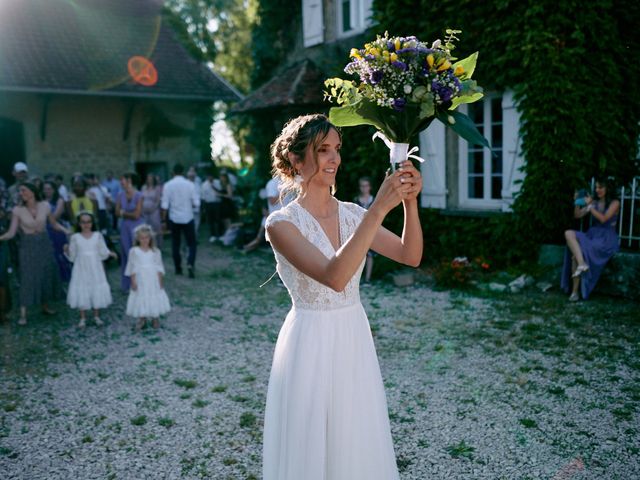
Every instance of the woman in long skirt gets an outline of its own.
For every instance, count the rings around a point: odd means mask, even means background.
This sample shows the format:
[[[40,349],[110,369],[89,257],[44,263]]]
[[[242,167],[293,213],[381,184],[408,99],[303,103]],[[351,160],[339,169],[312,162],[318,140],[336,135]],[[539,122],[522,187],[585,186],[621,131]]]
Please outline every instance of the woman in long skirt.
[[[41,192],[32,184],[24,181],[19,188],[19,194],[23,205],[14,207],[10,226],[8,231],[0,237],[0,241],[9,240],[20,232],[19,253],[19,272],[20,286],[19,293],[20,315],[19,325],[26,325],[27,321],[26,316],[27,306],[40,305],[44,314],[52,314],[56,313],[49,307],[49,302],[56,299],[60,296],[60,280],[54,259],[52,246],[46,228],[47,221],[57,230],[64,232],[68,235],[69,231],[59,224],[53,216],[48,202],[41,199]]]
[[[125,275],[125,271],[128,259],[128,255],[134,240],[134,229],[143,223],[142,212],[143,197],[141,193],[134,187],[137,180],[137,174],[133,173],[126,173],[120,178],[122,189],[116,201],[116,215],[120,220],[121,274],[121,287],[124,292],[128,292],[130,287],[130,278]]]

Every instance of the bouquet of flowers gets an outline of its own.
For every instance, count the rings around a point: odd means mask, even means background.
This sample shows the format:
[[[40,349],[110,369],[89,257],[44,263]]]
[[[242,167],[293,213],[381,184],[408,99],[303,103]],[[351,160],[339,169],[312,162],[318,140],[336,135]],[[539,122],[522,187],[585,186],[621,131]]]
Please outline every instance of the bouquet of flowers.
[[[460,104],[474,102],[483,97],[482,90],[471,77],[474,71],[478,53],[456,62],[451,54],[458,30],[446,30],[447,36],[444,42],[437,40],[430,46],[414,37],[391,37],[386,33],[360,49],[352,49],[350,53],[351,62],[345,67],[344,72],[358,76],[359,82],[334,78],[325,81],[325,99],[336,102],[339,106],[330,109],[329,119],[338,126],[374,125],[378,130],[374,137],[382,138],[390,149],[391,168],[408,157],[423,160],[413,154],[418,147],[408,148],[411,137],[427,127],[436,118],[471,143],[489,147],[488,142],[477,129],[470,118],[455,110]]]

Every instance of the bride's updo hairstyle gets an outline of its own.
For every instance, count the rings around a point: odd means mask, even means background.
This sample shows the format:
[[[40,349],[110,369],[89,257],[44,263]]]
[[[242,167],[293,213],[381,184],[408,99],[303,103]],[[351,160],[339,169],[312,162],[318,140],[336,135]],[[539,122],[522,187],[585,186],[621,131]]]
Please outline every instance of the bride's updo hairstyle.
[[[293,191],[300,191],[300,186],[296,179],[297,172],[287,153],[292,153],[301,160],[304,159],[306,150],[310,147],[316,164],[316,172],[309,178],[304,179],[307,183],[317,172],[317,148],[327,136],[331,129],[335,130],[341,138],[341,132],[322,114],[311,114],[297,117],[288,121],[280,134],[275,140],[271,146],[272,170],[273,176],[279,176],[283,184],[282,192]]]

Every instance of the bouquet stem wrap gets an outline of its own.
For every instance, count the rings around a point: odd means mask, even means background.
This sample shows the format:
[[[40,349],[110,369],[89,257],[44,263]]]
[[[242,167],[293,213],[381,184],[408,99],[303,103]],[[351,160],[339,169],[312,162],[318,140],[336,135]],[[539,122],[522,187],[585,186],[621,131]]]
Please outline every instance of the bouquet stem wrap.
[[[417,160],[423,164],[424,160],[425,159],[413,154],[419,150],[419,149],[416,145],[410,149],[408,143],[401,143],[390,141],[382,132],[376,132],[371,139],[381,138],[390,150],[390,155],[391,171],[395,173],[396,165],[404,161],[408,158],[412,158]]]

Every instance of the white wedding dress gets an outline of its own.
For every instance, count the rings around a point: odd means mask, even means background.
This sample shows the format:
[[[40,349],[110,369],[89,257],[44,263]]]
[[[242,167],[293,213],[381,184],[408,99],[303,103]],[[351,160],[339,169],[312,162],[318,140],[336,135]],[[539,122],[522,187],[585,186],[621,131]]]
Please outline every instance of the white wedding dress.
[[[279,275],[289,291],[293,305],[280,331],[275,350],[268,390],[265,417],[263,453],[263,480],[392,480],[399,479],[390,431],[386,399],[375,349],[367,317],[360,302],[359,283],[364,261],[343,292],[336,292],[300,272],[274,249]],[[334,249],[319,223],[296,201],[268,216],[267,227],[281,221],[289,221],[328,258],[335,255]],[[355,204],[339,202],[340,244],[344,244],[355,231],[366,211]]]

